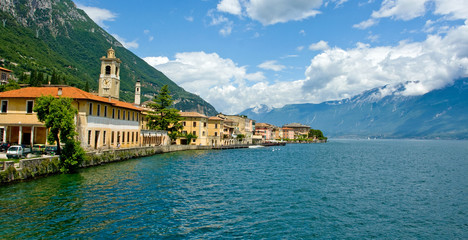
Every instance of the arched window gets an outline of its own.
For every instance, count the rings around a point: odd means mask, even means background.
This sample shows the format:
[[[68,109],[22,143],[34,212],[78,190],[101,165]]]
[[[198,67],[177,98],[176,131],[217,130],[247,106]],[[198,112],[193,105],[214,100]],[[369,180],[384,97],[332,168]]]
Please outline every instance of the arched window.
[[[111,72],[111,66],[106,66],[105,70],[105,74],[109,75]]]

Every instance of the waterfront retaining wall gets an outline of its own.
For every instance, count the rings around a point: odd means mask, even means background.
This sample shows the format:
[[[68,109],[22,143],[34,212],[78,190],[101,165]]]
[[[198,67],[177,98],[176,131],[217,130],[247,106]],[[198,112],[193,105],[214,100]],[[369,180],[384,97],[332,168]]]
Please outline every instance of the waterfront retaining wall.
[[[184,145],[168,145],[166,146],[162,146],[142,147],[132,148],[116,149],[99,151],[87,152],[85,159],[81,165],[82,168],[100,165],[112,162],[121,161],[139,157],[141,157],[170,152],[190,150],[208,150],[212,148],[208,146]],[[0,185],[35,178],[41,176],[45,176],[58,173],[60,172],[58,155],[51,157],[41,157],[37,158],[20,160],[18,164],[16,164],[12,161],[5,161],[0,164]]]

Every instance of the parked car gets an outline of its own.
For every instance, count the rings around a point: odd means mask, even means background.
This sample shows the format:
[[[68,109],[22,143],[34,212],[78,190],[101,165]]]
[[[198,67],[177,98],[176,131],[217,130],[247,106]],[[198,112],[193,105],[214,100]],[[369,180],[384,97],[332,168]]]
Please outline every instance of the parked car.
[[[8,159],[13,158],[19,158],[26,157],[29,152],[30,154],[31,150],[31,149],[27,147],[24,147],[20,145],[14,145],[9,148],[8,147],[7,154],[6,154]]]
[[[10,147],[10,143],[3,142],[5,143],[1,143],[0,146],[0,150],[1,152],[6,151],[8,151],[6,150]]]
[[[35,144],[32,149],[32,152],[35,154],[44,154],[46,149],[45,150],[46,146],[43,144]]]
[[[52,146],[52,145],[50,146],[46,146],[45,149],[45,154],[50,155],[55,155],[57,152],[57,146]]]

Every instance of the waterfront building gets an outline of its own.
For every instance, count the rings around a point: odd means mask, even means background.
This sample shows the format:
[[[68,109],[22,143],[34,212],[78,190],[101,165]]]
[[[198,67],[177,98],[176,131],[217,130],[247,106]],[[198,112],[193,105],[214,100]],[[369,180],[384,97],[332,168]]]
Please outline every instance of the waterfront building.
[[[107,52],[107,56],[101,58],[101,72],[99,78],[99,87],[98,94],[92,94],[74,87],[66,86],[29,87],[0,93],[0,134],[2,142],[6,142],[31,145],[36,144],[46,144],[47,130],[42,122],[37,119],[37,115],[33,110],[36,98],[43,96],[66,97],[73,99],[72,105],[78,110],[75,120],[78,139],[85,150],[117,148],[123,148],[169,144],[169,139],[166,131],[156,131],[145,129],[145,110],[131,103],[119,101],[120,83],[120,59],[116,58],[114,49],[110,48]],[[139,81],[137,82],[135,96],[135,104],[140,93]]]
[[[0,85],[4,85],[8,84],[8,82],[11,76],[11,73],[12,71],[8,69],[0,67]]]
[[[261,140],[262,138],[263,142],[268,141],[274,140],[275,138],[275,136],[273,132],[275,126],[272,125],[267,123],[256,123],[255,126],[255,135],[257,136],[261,136]]]
[[[255,129],[255,121],[244,116],[230,115],[226,115],[221,113],[217,115],[217,117],[234,122],[236,124],[231,124],[231,126],[235,126],[234,133],[233,131],[234,137],[240,134],[244,135],[244,139],[240,142],[235,143],[238,144],[252,144],[252,139],[253,133]]]
[[[222,145],[222,139],[224,131],[223,130],[224,120],[221,118],[214,116],[208,118],[208,143],[212,146],[217,146]]]
[[[36,98],[43,96],[66,97],[73,99],[73,106],[79,111],[75,118],[78,135],[78,139],[86,150],[102,148],[123,147],[131,147],[138,146],[140,142],[140,137],[139,121],[141,113],[141,109],[136,107],[131,104],[113,99],[97,96],[74,87],[64,86],[48,86],[46,87],[29,87],[0,93],[1,111],[0,125],[2,129],[3,141],[7,142],[30,145],[37,144],[46,144],[47,128],[37,119],[37,115],[33,110],[34,105]]]
[[[181,121],[183,126],[182,135],[186,135],[190,133],[196,136],[197,138],[192,139],[188,142],[189,139],[183,136],[176,140],[176,144],[183,145],[203,145],[205,146],[210,145],[208,135],[208,117],[202,114],[195,112],[180,112],[180,115],[185,119]]]
[[[301,136],[308,135],[309,131],[311,127],[307,125],[305,125],[298,123],[291,123],[289,124],[283,125],[283,129],[286,128],[292,129],[294,133],[294,139],[298,138]]]

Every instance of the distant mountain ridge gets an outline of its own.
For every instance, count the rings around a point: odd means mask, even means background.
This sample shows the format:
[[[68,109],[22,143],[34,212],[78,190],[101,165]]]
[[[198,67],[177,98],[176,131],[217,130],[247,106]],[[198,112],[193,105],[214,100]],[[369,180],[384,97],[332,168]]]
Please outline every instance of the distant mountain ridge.
[[[309,125],[313,128],[322,130],[328,137],[383,138],[424,138],[433,139],[437,138],[450,139],[468,139],[468,78],[456,80],[453,85],[438,90],[435,90],[420,96],[404,96],[400,94],[405,90],[405,84],[394,86],[389,85],[369,90],[348,99],[324,102],[319,104],[297,104],[287,105],[281,108],[275,108],[269,109],[265,106],[248,109],[240,113],[260,122],[266,122],[280,126],[292,122],[298,122]]]
[[[175,108],[186,111],[196,111],[211,116],[217,113],[216,109],[197,95],[187,92],[172,81],[162,73],[150,66],[143,60],[125,48],[116,39],[95,23],[82,10],[77,8],[71,0],[0,0],[0,63],[17,73],[34,70],[50,75],[54,71],[66,77],[69,84],[83,89],[87,81],[91,89],[97,90],[100,70],[100,58],[106,54],[107,49],[113,47],[116,51],[116,55],[122,60],[121,71],[121,98],[126,101],[133,102],[135,82],[140,79],[142,83],[142,95],[148,99],[159,91],[162,86],[167,84],[176,103]]]

